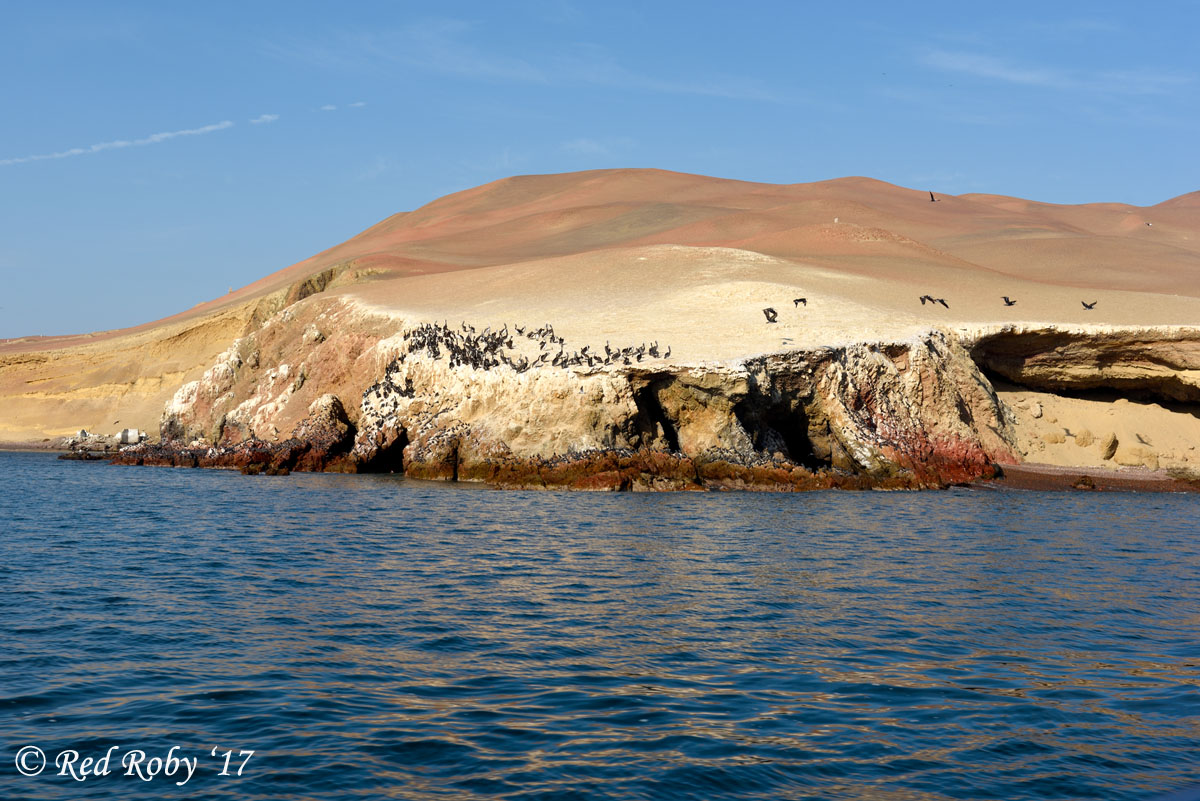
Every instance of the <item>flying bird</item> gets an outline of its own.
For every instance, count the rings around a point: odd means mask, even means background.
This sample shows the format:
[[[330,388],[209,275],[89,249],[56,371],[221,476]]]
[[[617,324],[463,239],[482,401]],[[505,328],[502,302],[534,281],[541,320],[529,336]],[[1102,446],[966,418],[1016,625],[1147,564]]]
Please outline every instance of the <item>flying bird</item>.
[[[920,300],[923,306],[928,302],[935,302],[935,299],[930,295],[926,294],[921,296]]]
[[[931,190],[929,193],[931,202],[936,202],[937,200]]]
[[[1003,300],[1006,306],[1011,306],[1016,305],[1016,301],[1011,299],[1007,296],[1003,296]]]
[[[948,304],[946,300],[942,298],[937,298],[933,301],[940,304],[944,307],[948,309],[949,308]]]
[[[762,310],[767,319],[767,323],[774,323],[777,321],[777,317],[778,313],[774,308],[768,307]]]
[[[1086,302],[1080,301],[1085,310],[1090,310],[1094,309],[1098,301],[1094,301],[1090,304]]]
[[[795,298],[793,300],[794,306],[798,307],[798,306],[802,304],[807,305],[807,298]]]

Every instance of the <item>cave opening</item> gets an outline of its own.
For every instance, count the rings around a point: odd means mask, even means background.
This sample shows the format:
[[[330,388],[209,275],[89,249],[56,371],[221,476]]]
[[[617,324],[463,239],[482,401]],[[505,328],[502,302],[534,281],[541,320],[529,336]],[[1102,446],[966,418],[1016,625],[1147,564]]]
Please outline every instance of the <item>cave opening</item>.
[[[748,399],[737,405],[734,410],[739,421],[751,438],[755,450],[765,454],[780,452],[793,463],[809,469],[827,467],[829,463],[817,455],[809,435],[809,420],[801,405],[797,404],[794,408],[786,403],[761,404],[762,399]]]
[[[403,452],[408,443],[407,433],[402,430],[398,437],[390,444],[380,447],[369,461],[361,466],[360,472],[369,473],[404,473]]]
[[[634,392],[634,400],[639,412],[639,429],[644,442],[654,439],[660,426],[667,443],[669,450],[674,453],[680,452],[677,427],[668,416],[659,401],[657,392],[668,383],[660,379]]]

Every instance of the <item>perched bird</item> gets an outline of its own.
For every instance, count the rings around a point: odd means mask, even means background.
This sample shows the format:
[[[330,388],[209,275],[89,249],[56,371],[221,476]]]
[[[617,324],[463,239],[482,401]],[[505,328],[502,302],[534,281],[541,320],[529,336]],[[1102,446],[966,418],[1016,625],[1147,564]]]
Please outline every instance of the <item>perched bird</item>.
[[[774,323],[777,321],[777,317],[778,313],[774,308],[768,307],[762,310],[766,318],[768,323]]]
[[[1003,300],[1006,306],[1011,306],[1016,305],[1016,301],[1011,299],[1007,296],[1003,296]]]
[[[802,304],[807,305],[807,298],[795,298],[793,300],[794,306],[798,307],[798,306]]]
[[[1085,310],[1090,310],[1094,309],[1098,301],[1094,301],[1090,304],[1086,302],[1080,301]]]

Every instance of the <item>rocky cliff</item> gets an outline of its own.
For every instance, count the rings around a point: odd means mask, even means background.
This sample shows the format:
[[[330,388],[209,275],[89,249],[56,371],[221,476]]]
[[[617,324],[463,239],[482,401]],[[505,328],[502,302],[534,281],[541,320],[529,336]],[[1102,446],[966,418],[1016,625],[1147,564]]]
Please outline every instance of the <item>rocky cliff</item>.
[[[365,392],[354,454],[364,466],[400,467],[411,476],[478,480],[526,486],[557,485],[612,488],[668,486],[813,486],[855,475],[886,486],[937,486],[989,475],[994,463],[1015,460],[1006,413],[964,349],[939,332],[909,342],[849,346],[777,354],[726,364],[599,367],[568,366],[524,371],[453,366],[436,352],[406,350],[392,359],[382,380]]]
[[[389,333],[387,325],[343,302],[315,298],[284,309],[251,334],[236,341],[199,380],[183,385],[163,412],[161,444],[129,449],[126,461],[242,467],[252,470],[323,469],[402,472],[417,478],[488,482],[505,486],[598,489],[770,488],[787,489],[835,486],[934,487],[991,475],[995,464],[1016,461],[1012,418],[965,348],[945,332],[931,331],[905,342],[863,343],[777,353],[723,363],[675,364],[657,346],[576,348],[547,325],[536,329],[505,325],[498,331],[424,323]]]
[[[383,221],[350,240],[181,316],[130,331],[44,342],[0,342],[0,439],[28,443],[75,431],[152,427],[160,409],[162,442],[130,451],[129,461],[234,466],[250,470],[319,469],[393,471],[426,478],[486,481],[501,485],[600,488],[940,486],[988,475],[998,465],[1022,461],[1108,469],[1119,465],[1200,474],[1200,333],[1200,292],[1192,279],[1200,265],[1195,215],[1190,204],[1058,206],[987,195],[942,196],[856,177],[801,185],[754,184],[651,170],[612,170],[556,176],[519,176],[450,195]]]
[[[968,482],[1073,442],[1070,463],[1185,468],[1200,459],[1189,446],[1153,448],[1147,424],[1136,432],[1080,424],[1089,402],[1124,411],[1134,427],[1154,412],[1169,416],[1170,425],[1186,425],[1199,392],[1200,332],[1191,328],[1070,330],[1005,326],[953,332],[933,329],[904,341],[801,348],[722,362],[680,363],[657,345],[577,347],[551,326],[413,324],[375,315],[344,299],[314,297],[288,306],[228,348],[199,380],[185,384],[168,404],[161,421],[162,443],[128,449],[122,459],[139,463],[239,467],[249,471],[324,470],[401,473],[423,479],[486,482],[501,486],[591,489],[804,489],[830,487],[923,488]]]

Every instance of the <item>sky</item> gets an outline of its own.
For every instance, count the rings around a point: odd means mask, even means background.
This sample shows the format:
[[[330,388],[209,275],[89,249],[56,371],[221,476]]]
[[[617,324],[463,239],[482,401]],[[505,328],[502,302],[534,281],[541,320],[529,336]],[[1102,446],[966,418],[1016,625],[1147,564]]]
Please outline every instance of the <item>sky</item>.
[[[752,181],[796,183],[859,175],[948,194],[987,192],[1058,203],[1111,202],[1150,205],[1200,188],[1199,2],[1120,3],[806,2],[650,2],[551,0],[404,2],[75,2],[0,0],[0,337],[87,332],[136,325],[184,310],[333,246],[394,213],[414,209],[443,195],[511,175],[644,166]]]

